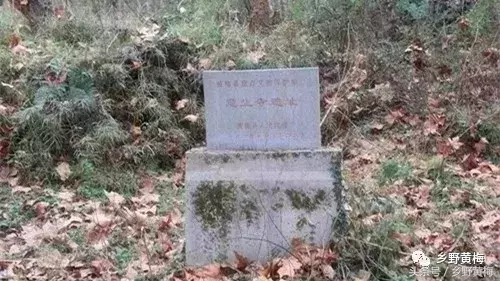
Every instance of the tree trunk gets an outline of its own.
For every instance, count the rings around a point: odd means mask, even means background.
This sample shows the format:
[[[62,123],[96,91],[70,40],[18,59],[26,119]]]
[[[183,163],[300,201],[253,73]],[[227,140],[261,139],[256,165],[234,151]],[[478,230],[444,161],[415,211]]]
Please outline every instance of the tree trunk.
[[[251,8],[251,13],[249,27],[249,31],[253,33],[258,32],[265,32],[270,28],[271,24],[271,17],[272,13],[270,5],[269,0],[250,0]]]

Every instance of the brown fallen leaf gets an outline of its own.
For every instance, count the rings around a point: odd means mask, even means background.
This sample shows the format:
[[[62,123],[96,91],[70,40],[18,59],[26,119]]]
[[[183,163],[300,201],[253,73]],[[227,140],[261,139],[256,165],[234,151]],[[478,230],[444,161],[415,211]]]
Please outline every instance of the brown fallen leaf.
[[[269,278],[274,280],[279,278],[279,274],[278,271],[281,267],[283,265],[278,261],[273,260],[273,261],[270,262],[259,272],[261,276],[266,277],[264,278]]]
[[[132,136],[134,140],[137,140],[142,134],[142,130],[140,126],[135,126],[135,125],[131,127],[130,131]]]
[[[439,108],[440,106],[440,100],[432,98],[429,98],[428,101],[429,106],[433,108]]]
[[[19,54],[23,55],[27,54],[31,52],[28,48],[20,44],[18,45],[17,45],[12,48],[11,47],[11,52],[15,54]]]
[[[371,124],[370,126],[372,130],[377,131],[381,131],[384,127],[384,125],[380,123],[374,122],[376,123]]]
[[[173,228],[182,224],[182,215],[180,211],[176,208],[175,209],[164,217],[160,222],[159,230],[162,231],[167,230]]]
[[[23,231],[22,232],[21,237],[25,242],[25,246],[30,247],[39,247],[44,240],[49,240],[54,239],[57,235],[60,228],[50,222],[46,222],[41,228],[37,226],[32,224],[24,225],[22,227]]]
[[[378,213],[378,214],[371,215],[362,219],[362,223],[366,226],[373,226],[377,223],[383,218],[382,214]]]
[[[58,192],[56,196],[61,200],[67,202],[72,202],[75,195],[75,193],[71,191],[66,190],[64,191]]]
[[[97,276],[102,276],[104,272],[109,270],[113,268],[113,264],[109,261],[105,259],[101,258],[102,259],[97,259],[92,261],[91,264],[93,271],[93,273]]]
[[[281,261],[280,265],[281,265],[277,271],[277,274],[278,272],[280,278],[287,276],[290,278],[293,278],[298,270],[300,269],[302,265],[296,258],[292,256],[293,257],[286,258]]]
[[[176,108],[175,108],[177,111],[185,107],[186,105],[189,101],[189,99],[182,99],[176,102]]]
[[[198,75],[200,73],[191,63],[187,63],[187,66],[181,71],[186,72],[194,75]]]
[[[448,141],[452,147],[455,151],[459,149],[463,144],[463,143],[459,141],[459,136],[456,137],[448,139]]]
[[[245,257],[239,254],[235,251],[234,253],[236,258],[236,269],[243,272],[247,270],[246,269],[250,263],[249,260]]]
[[[323,274],[323,276],[329,280],[333,280],[335,276],[335,271],[332,267],[332,266],[328,264],[325,264],[321,265],[321,271]]]
[[[27,193],[31,191],[32,189],[32,188],[20,186],[15,186],[13,187],[12,188],[12,192],[15,193]]]
[[[221,266],[218,264],[211,264],[205,266],[195,273],[198,277],[207,278],[220,278],[221,276]]]
[[[132,197],[131,200],[134,203],[138,204],[142,206],[151,205],[153,205],[159,202],[160,195],[156,193],[146,193],[141,196],[137,197]]]
[[[9,48],[11,49],[16,46],[20,44],[21,42],[21,37],[17,34],[14,33],[9,36],[8,41]]]
[[[180,120],[183,121],[185,120],[193,123],[197,121],[199,117],[197,113],[196,115],[191,114],[186,116],[182,119]]]
[[[236,68],[237,65],[236,64],[233,60],[228,60],[230,61],[227,61],[225,65],[228,70],[232,70]]]
[[[19,177],[12,177],[8,179],[8,182],[11,187],[13,187],[17,186],[19,181]]]
[[[390,102],[394,97],[394,91],[392,90],[390,82],[387,82],[383,84],[376,84],[374,88],[367,91],[375,95],[377,99],[379,99],[385,102]]]
[[[71,173],[70,167],[68,163],[66,162],[61,162],[56,168],[56,170],[59,176],[62,181],[66,181],[69,177]]]
[[[357,276],[353,278],[354,280],[355,281],[369,281],[371,274],[370,272],[364,270],[360,270],[357,275]]]
[[[206,58],[202,59],[200,59],[199,64],[200,69],[209,70],[212,66],[212,61],[210,59]]]
[[[47,211],[46,209],[48,205],[44,202],[37,202],[34,207],[35,211],[36,217],[40,219],[41,217],[42,219]]]
[[[395,123],[401,122],[406,113],[404,110],[405,109],[400,108],[392,111],[387,115],[386,114],[385,120],[388,124],[392,126]]]
[[[412,237],[407,233],[394,233],[390,236],[394,239],[400,242],[404,245],[408,247],[410,247],[412,243]]]
[[[479,165],[475,153],[470,153],[472,154],[465,155],[461,163],[462,166],[465,171],[469,171],[478,167]]]
[[[125,202],[125,198],[119,194],[115,192],[106,192],[106,196],[111,204],[115,207],[118,207]]]
[[[111,224],[116,218],[114,213],[107,213],[101,209],[99,207],[97,210],[92,213],[88,215],[86,215],[86,220],[88,221],[89,220],[93,223],[97,225],[103,226],[107,226]]]
[[[68,266],[70,262],[68,258],[62,255],[58,250],[54,249],[47,251],[45,251],[37,260],[37,264],[41,267],[51,269],[60,269],[64,268]]]
[[[485,150],[489,143],[486,138],[482,137],[478,142],[474,144],[474,149],[476,153],[477,154],[479,155],[480,154]]]
[[[258,64],[264,57],[266,54],[266,53],[260,50],[256,50],[258,51],[254,51],[247,54],[247,59],[254,64]]]
[[[461,31],[466,31],[470,26],[470,22],[467,18],[463,17],[459,20],[458,24],[458,28],[459,27]]]
[[[423,228],[419,228],[414,231],[415,236],[420,239],[427,239],[432,233],[429,229]]]

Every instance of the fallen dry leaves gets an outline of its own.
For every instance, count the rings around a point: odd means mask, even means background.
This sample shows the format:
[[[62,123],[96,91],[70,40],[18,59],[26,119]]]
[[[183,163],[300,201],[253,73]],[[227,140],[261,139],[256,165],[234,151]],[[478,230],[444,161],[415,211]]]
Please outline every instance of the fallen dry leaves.
[[[248,60],[254,64],[258,64],[265,56],[267,54],[263,51],[261,50],[257,50],[255,51],[249,52],[247,55],[247,60]]]
[[[178,111],[184,108],[189,101],[189,99],[182,99],[176,102],[176,107],[174,108]]]
[[[61,180],[62,181],[66,181],[69,177],[71,173],[71,172],[69,164],[65,162],[61,162],[56,168],[56,170]]]
[[[183,121],[185,120],[190,122],[192,123],[196,122],[199,118],[199,115],[195,114],[190,114],[188,115],[187,115],[183,118],[180,120]]]
[[[219,278],[216,280],[232,280],[233,275],[240,273],[248,273],[256,277],[252,280],[290,280],[295,277],[300,276],[315,276],[323,280],[334,280],[338,277],[332,265],[338,261],[338,254],[329,249],[325,249],[305,244],[301,239],[294,239],[292,242],[293,247],[289,254],[280,258],[276,258],[264,264],[250,261],[245,257],[238,253],[234,252],[234,262],[231,264],[213,264],[198,268],[189,268],[184,271],[184,275],[177,280],[215,280],[212,278]]]

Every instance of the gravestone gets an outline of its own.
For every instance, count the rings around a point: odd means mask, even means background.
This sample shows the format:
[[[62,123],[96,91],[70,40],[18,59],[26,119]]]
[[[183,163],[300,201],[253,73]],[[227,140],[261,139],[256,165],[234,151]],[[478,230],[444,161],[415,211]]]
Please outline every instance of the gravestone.
[[[211,71],[203,73],[203,79],[205,100],[207,148],[213,150],[241,150],[304,149],[319,148],[321,144],[320,135],[320,126],[319,79],[317,69],[313,68],[301,69],[237,71]]]
[[[321,246],[327,245],[333,233],[345,231],[347,221],[340,173],[341,151],[335,148],[322,148],[320,144],[319,118],[320,118],[318,68],[300,68],[296,69],[285,69],[234,71],[208,71],[203,73],[205,101],[205,115],[207,126],[207,147],[193,149],[187,152],[186,184],[187,194],[186,235],[186,262],[188,266],[197,266],[220,261],[235,261],[235,252],[253,261],[266,261],[287,252],[294,238],[301,238],[307,242]]]

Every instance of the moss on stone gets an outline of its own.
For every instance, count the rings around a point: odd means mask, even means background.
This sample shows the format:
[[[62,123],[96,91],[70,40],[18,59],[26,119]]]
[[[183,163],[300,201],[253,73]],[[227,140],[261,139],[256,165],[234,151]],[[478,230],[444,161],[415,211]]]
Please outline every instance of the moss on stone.
[[[239,188],[243,193],[248,194],[249,192],[249,188],[245,185],[240,185]]]
[[[287,158],[289,154],[288,153],[280,152],[276,152],[272,153],[268,156],[274,159],[278,159],[283,161]]]
[[[244,217],[248,224],[250,224],[258,217],[259,213],[259,211],[256,204],[253,201],[246,199],[242,201],[241,206],[241,211]]]
[[[331,165],[330,169],[331,177],[334,181],[332,183],[334,190],[334,196],[337,203],[337,215],[334,219],[332,227],[333,232],[333,236],[340,237],[344,236],[348,231],[348,224],[347,211],[344,206],[346,202],[344,191],[344,187],[342,183],[341,162],[342,158],[340,153],[333,153],[331,160]]]
[[[300,230],[306,225],[307,225],[307,220],[304,216],[303,218],[299,219],[296,224],[297,229]]]
[[[260,215],[259,209],[256,203],[250,198],[240,199],[245,194],[249,194],[250,188],[245,185],[238,185],[231,181],[219,181],[215,182],[205,181],[198,186],[197,190],[193,195],[193,203],[195,210],[195,214],[199,217],[202,224],[205,229],[215,229],[220,231],[221,238],[228,234],[228,230],[234,218],[239,216],[250,224]]]
[[[224,163],[228,163],[230,160],[231,159],[230,156],[229,156],[225,154],[224,155],[223,154],[221,158],[223,162]]]
[[[318,205],[323,203],[326,199],[326,192],[323,190],[318,190],[313,197],[308,196],[303,192],[298,191],[290,189],[285,191],[285,192],[292,204],[295,209],[302,209],[308,211],[313,211],[317,209]]]
[[[271,208],[274,212],[275,211],[282,209],[284,206],[284,204],[283,203],[278,203],[274,204]]]
[[[227,234],[228,227],[231,221],[236,208],[235,209],[236,193],[236,188],[234,182],[227,182],[219,181],[215,183],[208,181],[201,182],[193,196],[194,200],[193,202],[195,209],[195,214],[202,219],[201,221],[204,228],[218,229],[221,233],[221,237]]]
[[[278,193],[279,191],[280,193],[280,187],[278,186],[276,186],[272,188],[272,194],[274,195]]]

